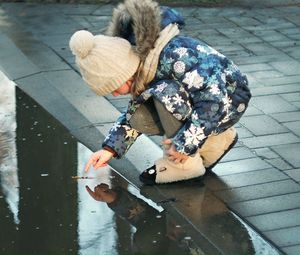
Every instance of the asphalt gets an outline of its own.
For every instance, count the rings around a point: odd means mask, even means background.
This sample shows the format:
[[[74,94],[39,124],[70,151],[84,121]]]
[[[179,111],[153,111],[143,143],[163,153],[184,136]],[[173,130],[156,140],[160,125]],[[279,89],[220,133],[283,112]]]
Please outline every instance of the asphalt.
[[[150,166],[155,159],[160,156],[159,138],[142,136],[122,160],[113,160],[110,165],[132,184],[141,189],[144,195],[157,202],[175,197],[176,202],[167,202],[162,205],[193,226],[195,233],[207,241],[207,245],[203,249],[208,254],[242,254],[239,248],[230,246],[225,234],[229,232],[232,225],[228,224],[226,228],[217,221],[207,220],[209,215],[223,215],[228,222],[233,222],[233,215],[249,226],[253,232],[258,234],[274,254],[278,251],[287,254],[300,254],[300,110],[300,4],[296,1],[281,5],[276,0],[276,5],[244,7],[234,6],[204,8],[196,7],[176,7],[184,15],[187,23],[183,33],[202,39],[232,59],[248,76],[253,97],[248,110],[236,127],[240,138],[239,142],[214,170],[215,175],[206,177],[202,183],[163,185],[156,187],[143,187],[138,178],[138,173]],[[102,140],[122,109],[126,108],[128,97],[116,98],[100,98],[93,94],[83,82],[74,63],[74,59],[68,47],[68,41],[73,32],[79,29],[87,29],[95,33],[102,33],[110,20],[112,5],[99,5],[0,3],[0,70],[56,118],[81,142],[94,151],[99,149]]]

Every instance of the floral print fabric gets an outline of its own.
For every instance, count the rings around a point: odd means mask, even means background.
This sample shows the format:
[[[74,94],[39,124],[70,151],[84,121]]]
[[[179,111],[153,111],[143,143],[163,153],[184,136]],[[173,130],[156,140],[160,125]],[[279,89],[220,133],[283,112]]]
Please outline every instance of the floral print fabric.
[[[212,134],[216,134],[222,132],[236,123],[247,108],[251,95],[248,86],[248,82],[246,76],[242,74],[234,63],[211,47],[201,41],[187,37],[181,36],[177,36],[169,42],[160,55],[160,59],[155,78],[149,85],[148,89],[138,97],[130,101],[127,112],[122,115],[114,126],[105,140],[104,145],[108,146],[115,150],[120,158],[125,153],[140,134],[139,132],[131,128],[129,124],[129,120],[139,106],[153,96],[162,103],[168,111],[172,113],[174,117],[183,122],[183,126],[172,139],[177,151],[189,155],[194,154],[202,145],[207,137]]]

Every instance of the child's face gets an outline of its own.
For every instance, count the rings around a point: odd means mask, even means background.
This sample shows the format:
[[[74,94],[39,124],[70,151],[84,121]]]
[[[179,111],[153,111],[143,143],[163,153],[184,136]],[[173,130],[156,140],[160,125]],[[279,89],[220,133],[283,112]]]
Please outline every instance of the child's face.
[[[131,78],[120,87],[116,90],[111,93],[114,97],[120,96],[121,95],[125,95],[130,93],[131,87],[133,82],[133,78]]]

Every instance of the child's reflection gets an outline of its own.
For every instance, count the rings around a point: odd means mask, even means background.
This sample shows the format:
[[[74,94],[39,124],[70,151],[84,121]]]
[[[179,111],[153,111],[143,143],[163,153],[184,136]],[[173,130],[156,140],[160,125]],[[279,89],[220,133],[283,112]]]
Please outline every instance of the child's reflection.
[[[184,233],[183,229],[167,216],[165,212],[159,212],[142,200],[133,195],[125,189],[118,187],[111,189],[107,184],[101,183],[94,188],[94,192],[89,186],[85,186],[87,191],[96,201],[104,202],[119,216],[124,219],[136,228],[136,231],[134,235],[131,250],[132,248],[132,253],[145,254],[203,254],[202,250],[188,237]]]

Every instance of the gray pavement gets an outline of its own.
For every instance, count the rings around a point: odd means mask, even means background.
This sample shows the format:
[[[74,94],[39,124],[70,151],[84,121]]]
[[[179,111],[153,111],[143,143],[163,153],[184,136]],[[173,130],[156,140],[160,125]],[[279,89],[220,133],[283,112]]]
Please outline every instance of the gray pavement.
[[[253,96],[248,110],[237,126],[240,141],[214,170],[217,176],[209,176],[204,179],[205,186],[212,197],[230,209],[279,250],[288,254],[300,254],[300,133],[300,4],[295,3],[283,6],[249,8],[243,7],[202,8],[196,7],[178,7],[185,17],[187,23],[183,33],[202,39],[235,61],[248,76]],[[69,129],[76,138],[93,150],[98,149],[105,134],[122,109],[126,107],[128,97],[115,99],[111,97],[103,98],[96,97],[82,82],[68,47],[68,41],[72,33],[79,29],[87,29],[95,33],[103,32],[110,19],[112,5],[44,5],[17,3],[0,3],[0,69],[23,90],[30,95]],[[111,165],[133,184],[139,187],[138,172],[151,165],[154,159],[162,153],[158,145],[159,137],[143,137],[132,148],[123,160],[114,160]],[[176,193],[176,189],[163,186],[145,190],[145,194],[155,201],[175,195],[179,197],[184,195]],[[190,214],[186,207],[174,204],[174,208],[207,235],[209,229],[202,226],[196,214]],[[222,251],[223,247],[214,242],[213,236],[207,238]],[[192,193],[186,192],[185,198]],[[154,190],[159,192],[153,195]]]

